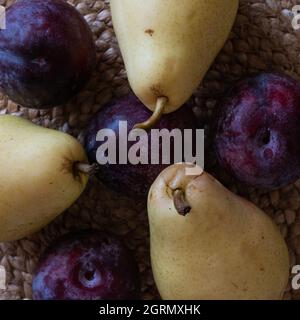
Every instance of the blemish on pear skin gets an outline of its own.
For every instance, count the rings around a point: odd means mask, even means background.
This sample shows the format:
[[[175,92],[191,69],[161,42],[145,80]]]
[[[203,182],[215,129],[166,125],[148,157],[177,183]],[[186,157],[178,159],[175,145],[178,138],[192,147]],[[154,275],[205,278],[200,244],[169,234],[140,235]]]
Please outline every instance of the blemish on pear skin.
[[[193,12],[190,12],[187,18],[187,21],[189,21],[193,19],[195,16],[196,18],[196,11],[191,11]]]
[[[161,97],[165,95],[162,92],[162,90],[160,84],[157,84],[152,86],[151,85],[150,89],[153,95],[157,97]]]
[[[230,283],[237,289],[239,289],[239,287],[236,283],[232,282]]]
[[[61,167],[61,171],[68,174],[72,174],[74,180],[80,183],[82,183],[82,179],[81,175],[76,168],[76,163],[78,162],[73,162],[75,161],[69,159],[66,157],[65,157]]]
[[[147,29],[146,28],[145,33],[151,36],[152,37],[155,31],[152,29]]]
[[[149,201],[152,201],[153,199],[153,194],[154,193],[150,192],[149,197]]]

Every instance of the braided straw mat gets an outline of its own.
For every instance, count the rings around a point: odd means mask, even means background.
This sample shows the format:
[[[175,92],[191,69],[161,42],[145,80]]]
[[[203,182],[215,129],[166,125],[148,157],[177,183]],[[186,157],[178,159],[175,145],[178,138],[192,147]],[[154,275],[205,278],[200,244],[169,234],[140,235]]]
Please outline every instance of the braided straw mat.
[[[152,276],[149,253],[149,233],[145,201],[135,201],[114,193],[106,188],[96,178],[92,178],[88,187],[81,198],[69,210],[40,232],[20,241],[8,243],[0,243],[0,265],[6,269],[6,290],[0,290],[0,299],[32,299],[31,287],[32,275],[39,256],[46,246],[59,236],[71,230],[92,228],[109,231],[120,236],[133,251],[139,264],[142,283],[142,295],[144,299],[159,298]],[[230,38],[201,85],[190,101],[202,126],[209,132],[209,127],[216,102],[231,83],[239,78],[252,72],[274,69],[284,71],[300,79],[300,33],[292,29],[292,7],[297,4],[297,0],[240,0],[239,14]],[[71,3],[79,10],[91,27],[97,48],[98,61],[92,79],[87,87],[66,105],[49,110],[24,109],[0,95],[0,114],[10,113],[24,117],[44,126],[58,129],[72,134],[82,141],[84,128],[93,115],[105,104],[113,98],[127,94],[129,90],[126,74],[112,27],[108,0],[72,0]],[[232,190],[246,197],[255,203],[274,219],[289,244],[291,265],[300,264],[300,181],[283,189],[269,193],[262,190],[246,189],[236,184],[219,169],[211,152],[211,145],[207,141],[206,165],[209,170]],[[300,290],[294,292],[289,283],[284,299],[300,299]],[[10,5],[13,1],[0,0],[1,5]]]

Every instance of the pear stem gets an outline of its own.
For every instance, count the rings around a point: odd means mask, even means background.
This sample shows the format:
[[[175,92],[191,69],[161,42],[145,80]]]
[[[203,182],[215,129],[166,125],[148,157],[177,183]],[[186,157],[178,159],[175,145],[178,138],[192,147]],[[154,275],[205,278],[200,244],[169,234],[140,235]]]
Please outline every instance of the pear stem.
[[[98,164],[95,163],[91,165],[92,164],[89,164],[81,162],[77,162],[75,163],[74,164],[74,169],[77,173],[78,172],[88,175],[92,175],[95,174],[98,170]]]
[[[168,98],[166,97],[159,97],[157,100],[155,109],[152,115],[149,119],[142,123],[139,123],[134,126],[134,129],[141,129],[148,130],[150,129],[159,121],[163,114],[167,103],[168,103]]]
[[[190,212],[192,208],[188,202],[185,197],[185,192],[181,189],[176,189],[173,194],[173,197],[174,205],[177,211],[180,215],[185,216]]]

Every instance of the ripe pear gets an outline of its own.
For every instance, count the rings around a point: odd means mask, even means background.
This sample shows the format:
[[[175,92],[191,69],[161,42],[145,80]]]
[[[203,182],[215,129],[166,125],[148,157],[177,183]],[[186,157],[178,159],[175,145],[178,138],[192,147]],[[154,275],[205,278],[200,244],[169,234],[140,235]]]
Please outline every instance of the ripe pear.
[[[79,196],[87,185],[89,167],[84,149],[76,139],[69,135],[58,131],[41,127],[19,117],[7,115],[1,115],[0,120],[0,235],[0,241],[7,241],[16,240],[28,235],[42,228],[71,205]]]
[[[151,258],[154,277],[159,291],[163,299],[192,299],[208,300],[263,299],[274,300],[282,298],[289,278],[289,257],[287,247],[277,227],[268,216],[253,204],[232,193],[211,176],[204,172],[197,176],[187,175],[185,169],[190,165],[184,164],[178,164],[165,169],[154,183],[149,193],[148,206],[151,240]]]
[[[137,0],[110,0],[114,30],[116,34],[126,67],[130,84],[134,92],[139,98],[150,110],[155,111],[153,117],[143,124],[139,124],[138,127],[145,128],[152,126],[163,113],[170,113],[181,107],[190,97],[201,81],[228,37],[236,16],[239,0],[149,0],[145,1]]]

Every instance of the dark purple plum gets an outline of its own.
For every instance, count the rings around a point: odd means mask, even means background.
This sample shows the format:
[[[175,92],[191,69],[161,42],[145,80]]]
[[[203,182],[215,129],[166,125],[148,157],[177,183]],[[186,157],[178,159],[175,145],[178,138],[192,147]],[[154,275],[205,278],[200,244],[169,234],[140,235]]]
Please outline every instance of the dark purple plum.
[[[150,117],[152,113],[140,102],[136,96],[130,95],[114,101],[101,109],[99,113],[95,115],[88,127],[86,133],[85,144],[88,155],[91,162],[97,162],[96,156],[97,150],[104,142],[96,142],[97,132],[101,129],[109,128],[113,130],[117,137],[117,151],[120,139],[118,128],[120,121],[127,121],[128,133],[132,130],[135,124],[142,122]],[[151,131],[148,131],[148,145],[142,145],[149,151],[148,164],[120,164],[119,160],[116,164],[106,164],[100,166],[98,174],[100,180],[113,190],[131,197],[137,197],[142,198],[146,196],[150,187],[160,172],[168,166],[168,164],[163,164],[161,158],[158,164],[151,164],[150,154],[151,152]],[[164,115],[153,129],[166,129],[171,130],[176,128],[181,130],[186,129],[194,129],[193,134],[197,126],[197,120],[192,110],[189,106],[185,106],[174,113]],[[170,162],[174,164],[174,146],[171,140],[170,157]],[[135,142],[128,142],[127,152],[130,149]],[[196,138],[193,138],[193,151],[195,151]],[[160,156],[162,149],[162,141],[160,141],[159,148]],[[182,160],[185,160],[183,153]],[[119,153],[117,152],[117,158],[119,157]]]
[[[39,261],[33,280],[33,298],[36,300],[132,300],[140,298],[140,284],[138,267],[130,251],[117,239],[114,236],[91,230],[68,234],[59,239],[46,250]]]
[[[215,145],[220,164],[232,175],[240,181],[250,186],[268,189],[276,189],[294,182],[300,177],[300,84],[289,76],[277,73],[261,73],[242,80],[233,87],[220,106],[220,113],[218,118]]]
[[[62,0],[20,0],[6,10],[6,29],[0,31],[0,90],[14,101],[24,107],[41,108],[50,107],[64,103],[74,95],[86,84],[90,77],[96,61],[96,52],[92,33],[87,23],[77,10]]]

